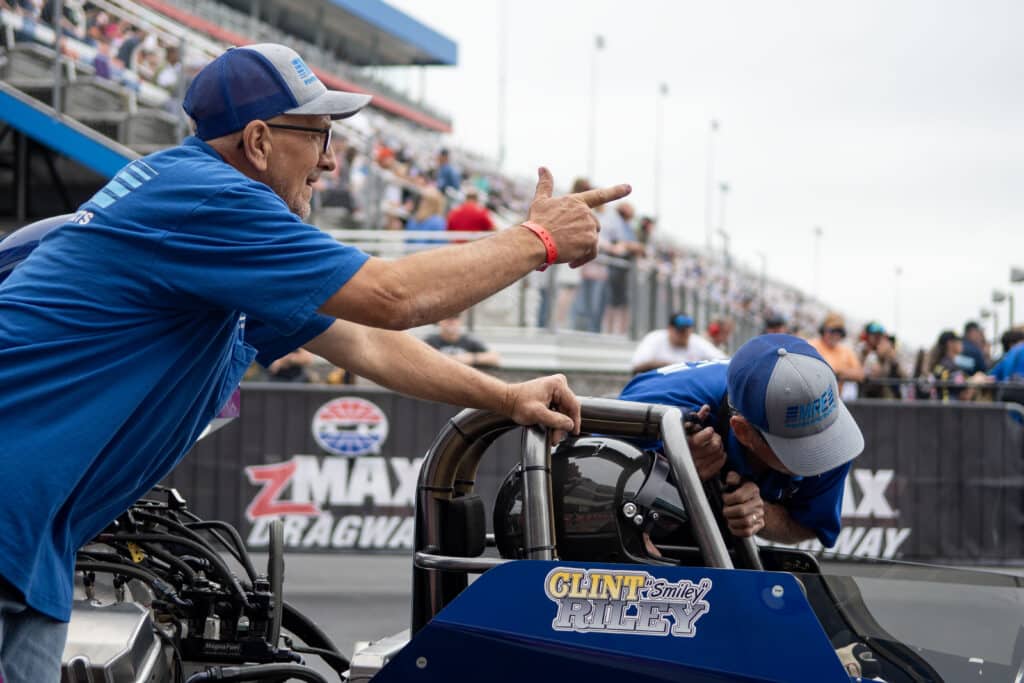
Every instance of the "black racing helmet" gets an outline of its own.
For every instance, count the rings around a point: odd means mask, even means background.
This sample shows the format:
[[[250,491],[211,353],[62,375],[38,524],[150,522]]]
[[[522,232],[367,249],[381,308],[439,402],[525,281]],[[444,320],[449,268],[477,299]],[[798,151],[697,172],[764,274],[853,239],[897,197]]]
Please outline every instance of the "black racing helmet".
[[[694,546],[687,518],[665,456],[654,451],[640,449],[624,441],[601,437],[583,437],[564,442],[552,455],[552,499],[554,511],[557,555],[560,559],[597,562],[656,563],[664,560],[651,552],[644,538],[645,533],[654,545]],[[522,508],[522,468],[518,464],[505,478],[496,498],[493,523],[497,547],[503,558],[524,559]]]

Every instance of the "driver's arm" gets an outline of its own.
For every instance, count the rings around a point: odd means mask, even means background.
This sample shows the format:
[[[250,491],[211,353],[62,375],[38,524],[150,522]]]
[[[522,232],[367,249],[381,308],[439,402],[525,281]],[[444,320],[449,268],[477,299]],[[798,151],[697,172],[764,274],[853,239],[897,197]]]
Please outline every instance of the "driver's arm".
[[[578,432],[580,421],[580,404],[562,375],[552,375],[517,384],[508,384],[448,357],[409,334],[369,327],[337,319],[322,333],[307,343],[304,347],[334,364],[393,390],[422,399],[493,411],[510,417],[520,424],[540,424],[557,430]]]
[[[757,534],[768,540],[785,544],[793,544],[816,538],[815,532],[794,520],[784,506],[769,502],[764,502],[764,528]]]

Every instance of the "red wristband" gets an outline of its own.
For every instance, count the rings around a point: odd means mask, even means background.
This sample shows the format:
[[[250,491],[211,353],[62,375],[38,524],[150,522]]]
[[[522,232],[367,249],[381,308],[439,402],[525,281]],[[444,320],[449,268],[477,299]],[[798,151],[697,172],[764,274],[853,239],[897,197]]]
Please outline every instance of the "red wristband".
[[[546,251],[546,263],[536,270],[540,271],[544,271],[547,267],[556,263],[558,256],[558,252],[557,247],[552,237],[546,228],[535,222],[531,221],[527,221],[520,224],[524,227],[530,230],[541,240],[545,247]]]

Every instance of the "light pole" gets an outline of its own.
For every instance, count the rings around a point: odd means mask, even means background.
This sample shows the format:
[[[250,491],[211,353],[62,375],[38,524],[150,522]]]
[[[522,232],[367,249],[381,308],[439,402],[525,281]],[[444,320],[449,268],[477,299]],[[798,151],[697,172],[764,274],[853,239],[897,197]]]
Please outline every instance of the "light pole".
[[[714,191],[715,137],[719,127],[719,122],[713,118],[710,123],[707,152],[706,169],[705,210],[706,249],[710,255],[712,249],[713,217]]]
[[[814,241],[813,272],[813,295],[816,300],[820,300],[820,245],[823,234],[823,229],[819,226],[813,227]]]
[[[503,170],[506,154],[506,101],[507,79],[507,0],[500,0],[498,7],[498,134],[498,168]]]
[[[730,246],[730,235],[721,227],[715,231],[722,238],[723,259],[723,263],[725,270],[725,290],[729,291],[731,287],[731,269]]]
[[[766,311],[765,291],[766,279],[766,255],[760,251],[755,251],[755,254],[759,257],[760,262],[759,294],[761,314],[764,315]]]
[[[983,308],[980,311],[980,317],[984,320],[991,317],[993,320],[993,340],[997,338],[998,320],[997,312],[993,309]]]
[[[992,292],[991,299],[993,304],[999,304],[1008,301],[1009,305],[1009,327],[1013,327],[1014,309],[1014,303],[1013,294],[994,289]],[[998,338],[998,329],[995,329],[993,337],[993,341]],[[996,317],[998,309],[993,306],[993,311]],[[997,322],[998,318],[993,317]]]
[[[894,269],[894,282],[893,291],[894,299],[893,303],[894,309],[893,322],[896,333],[900,333],[900,292],[899,288],[900,284],[900,279],[903,272],[901,266],[897,265]]]
[[[656,100],[656,118],[655,141],[654,172],[654,201],[655,215],[658,219],[662,216],[661,195],[661,156],[663,121],[663,103],[668,94],[668,85],[663,82],[659,84],[658,93]]]
[[[1011,285],[1014,284],[1018,284],[1024,281],[1024,269],[1016,267],[1011,267],[1009,280]],[[1012,289],[1011,291],[1010,300],[1010,320],[1009,324],[1010,328],[1013,328],[1015,323],[1014,317]]]
[[[730,191],[730,185],[726,182],[721,182],[719,185],[719,203],[718,232],[724,232],[725,226],[726,202],[726,198]]]
[[[595,36],[594,49],[592,54],[591,71],[590,116],[588,153],[588,179],[591,183],[595,183],[596,143],[596,111],[598,54],[605,46],[604,37],[599,34]]]

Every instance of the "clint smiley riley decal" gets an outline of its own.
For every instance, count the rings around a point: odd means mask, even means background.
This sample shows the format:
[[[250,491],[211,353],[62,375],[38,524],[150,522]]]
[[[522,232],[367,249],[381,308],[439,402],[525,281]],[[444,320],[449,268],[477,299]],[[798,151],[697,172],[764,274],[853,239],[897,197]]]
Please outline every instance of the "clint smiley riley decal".
[[[642,571],[628,571],[556,567],[545,577],[545,594],[558,606],[552,625],[553,630],[562,631],[671,636],[691,638],[696,636],[696,621],[711,609],[705,598],[713,586],[710,578],[703,578],[695,584],[689,580],[669,581]]]

